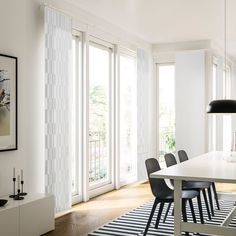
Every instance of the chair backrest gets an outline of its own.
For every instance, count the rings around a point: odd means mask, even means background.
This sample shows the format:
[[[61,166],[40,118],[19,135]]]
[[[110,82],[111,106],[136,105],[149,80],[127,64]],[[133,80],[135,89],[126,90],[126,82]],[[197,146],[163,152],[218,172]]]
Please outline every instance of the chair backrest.
[[[164,155],[165,160],[167,168],[168,167],[178,164],[177,163],[177,162],[175,157],[172,153],[168,153]],[[170,179],[170,183],[171,183],[173,187],[174,185],[174,180],[172,179]]]
[[[177,163],[177,162],[175,157],[172,153],[168,153],[164,155],[165,160],[167,168],[168,167],[178,164]]]
[[[187,151],[181,150],[179,150],[178,153],[179,158],[180,162],[183,162],[189,160],[188,156],[186,152]]]
[[[150,178],[150,174],[157,171],[161,170],[159,163],[156,158],[149,158],[151,159],[147,159],[145,162],[147,173],[150,184],[151,189],[154,196],[158,198],[159,197],[163,196],[165,193],[170,191],[170,189],[167,185],[164,179]]]

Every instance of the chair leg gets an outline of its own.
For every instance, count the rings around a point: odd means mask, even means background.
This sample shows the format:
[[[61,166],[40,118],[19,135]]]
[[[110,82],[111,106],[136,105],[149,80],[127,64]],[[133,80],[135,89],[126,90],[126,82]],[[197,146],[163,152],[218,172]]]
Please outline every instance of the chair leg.
[[[201,198],[200,193],[197,197],[197,199],[199,211],[200,216],[201,224],[204,224],[204,221],[202,207]]]
[[[187,222],[186,206],[186,200],[182,200],[182,207],[183,221],[186,222]],[[185,232],[185,235],[188,236],[189,236],[189,232]]]
[[[168,205],[165,215],[163,221],[164,224],[166,220],[169,213],[170,208],[172,203],[170,202]]]
[[[193,220],[194,223],[198,223],[197,222],[194,210],[192,199],[189,199],[189,203],[192,216]]]
[[[154,201],[152,209],[147,223],[145,230],[143,235],[145,236],[147,234],[148,230],[149,227],[153,216],[157,205],[159,203],[157,199],[155,197],[155,201]]]
[[[210,206],[212,214],[212,216],[214,216],[214,212],[213,201],[212,197],[211,188],[210,187],[207,189],[209,198]]]
[[[206,192],[205,189],[202,189],[203,196],[207,211],[208,215],[208,217],[211,221],[211,216],[210,212],[209,205],[207,198]]]
[[[161,201],[160,206],[158,212],[157,218],[156,221],[155,227],[157,230],[161,217],[164,206],[164,203],[162,202]]]
[[[213,181],[212,186],[212,187],[215,199],[217,205],[217,209],[220,210],[220,204],[219,206],[218,196],[216,190],[215,184]]]

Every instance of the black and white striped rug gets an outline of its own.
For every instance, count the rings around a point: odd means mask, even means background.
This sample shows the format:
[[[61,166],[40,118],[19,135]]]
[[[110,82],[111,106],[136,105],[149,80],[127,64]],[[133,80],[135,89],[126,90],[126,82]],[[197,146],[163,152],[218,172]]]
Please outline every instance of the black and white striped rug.
[[[87,235],[92,236],[102,236],[106,235],[113,236],[123,236],[134,235],[139,236],[143,235],[146,225],[152,206],[152,201],[145,204],[122,216],[102,226],[93,232]],[[171,214],[172,210],[172,206],[165,223],[163,223],[163,217],[161,220],[158,229],[154,228],[158,207],[155,213],[151,224],[148,231],[148,235],[161,236],[174,236],[174,218]],[[231,210],[236,202],[234,201],[226,201],[220,200],[220,210],[215,210],[215,215],[209,222],[207,215],[206,207],[203,204],[203,211],[206,224],[220,225]],[[194,207],[197,220],[200,223],[198,208],[196,203],[194,201]],[[192,222],[191,211],[187,205],[187,210],[188,222]],[[236,227],[236,218],[234,218],[229,226]],[[162,218],[164,215],[167,207],[166,203],[163,211]]]

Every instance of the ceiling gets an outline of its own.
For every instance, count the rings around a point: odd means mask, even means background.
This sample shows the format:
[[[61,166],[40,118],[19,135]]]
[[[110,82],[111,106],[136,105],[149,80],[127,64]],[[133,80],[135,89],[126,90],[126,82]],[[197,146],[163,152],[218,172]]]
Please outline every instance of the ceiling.
[[[210,39],[223,46],[224,38],[224,0],[66,0],[72,2],[81,8],[118,26],[138,36],[148,42],[153,43],[166,43],[199,40],[205,40]],[[236,32],[235,28],[236,24],[236,13],[235,15],[236,4],[235,0],[227,0],[227,43],[228,53],[229,53],[236,58]]]

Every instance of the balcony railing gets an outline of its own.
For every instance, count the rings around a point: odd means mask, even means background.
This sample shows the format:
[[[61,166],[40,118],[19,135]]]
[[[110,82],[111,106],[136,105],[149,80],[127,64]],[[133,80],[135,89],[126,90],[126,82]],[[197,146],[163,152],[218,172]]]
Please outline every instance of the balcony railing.
[[[89,136],[89,182],[92,183],[99,182],[107,179],[107,148],[100,132],[91,132]]]

